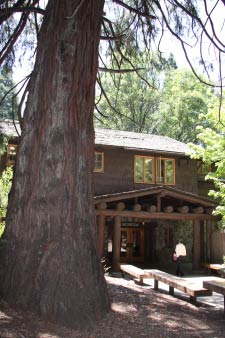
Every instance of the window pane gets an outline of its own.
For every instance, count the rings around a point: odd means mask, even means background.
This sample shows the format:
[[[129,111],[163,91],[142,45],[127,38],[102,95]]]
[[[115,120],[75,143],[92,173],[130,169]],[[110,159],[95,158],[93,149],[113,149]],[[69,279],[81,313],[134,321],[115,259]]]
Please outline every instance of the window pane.
[[[157,177],[156,179],[157,183],[165,183],[165,173],[164,164],[164,160],[163,160],[160,158],[158,158],[157,161]]]
[[[166,177],[166,181],[165,183],[169,184],[173,184],[174,182],[173,164],[173,161],[171,160],[165,160],[165,167]]]
[[[15,145],[11,145],[9,144],[7,148],[7,165],[14,165],[15,163],[16,158],[16,154],[17,146]]]
[[[99,171],[103,170],[103,157],[102,153],[99,153],[95,152],[95,165],[94,169],[95,171]]]
[[[143,182],[144,177],[143,172],[143,158],[141,157],[136,157],[135,160],[135,180],[139,182]]]
[[[145,182],[152,182],[152,159],[147,159],[149,158],[145,159]]]

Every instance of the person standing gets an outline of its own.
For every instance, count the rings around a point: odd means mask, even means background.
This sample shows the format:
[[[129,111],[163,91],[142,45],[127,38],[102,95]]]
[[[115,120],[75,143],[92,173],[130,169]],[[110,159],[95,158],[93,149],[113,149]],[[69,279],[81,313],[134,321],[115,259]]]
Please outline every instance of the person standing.
[[[185,245],[184,245],[182,240],[180,239],[178,242],[178,243],[175,248],[175,250],[177,257],[177,267],[176,272],[177,276],[184,276],[183,264],[183,260],[186,255],[186,249]]]

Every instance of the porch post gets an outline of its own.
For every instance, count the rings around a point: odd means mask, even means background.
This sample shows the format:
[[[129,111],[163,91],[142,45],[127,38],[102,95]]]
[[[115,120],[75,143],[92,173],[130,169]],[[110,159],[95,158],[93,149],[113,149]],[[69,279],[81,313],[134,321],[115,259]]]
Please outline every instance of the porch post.
[[[102,259],[103,256],[104,258],[104,251],[105,233],[105,216],[101,214],[97,216],[97,246],[100,259]]]
[[[194,220],[196,221],[193,221],[193,270],[198,270],[200,266],[200,223],[198,220]]]
[[[112,253],[113,257],[112,258],[112,265],[113,271],[117,272],[120,271],[120,242],[121,236],[120,232],[121,226],[121,221],[120,216],[115,216],[114,221],[113,234]]]
[[[206,224],[206,257],[207,263],[211,263],[211,239],[212,227],[212,223],[211,221],[207,221]]]

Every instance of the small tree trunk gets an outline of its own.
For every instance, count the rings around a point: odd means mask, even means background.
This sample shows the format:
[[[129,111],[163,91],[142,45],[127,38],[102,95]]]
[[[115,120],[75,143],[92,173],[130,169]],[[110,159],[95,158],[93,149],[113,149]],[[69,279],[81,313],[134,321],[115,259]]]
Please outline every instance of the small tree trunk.
[[[101,18],[104,0],[49,0],[47,11],[39,38],[37,56],[34,72],[31,80],[28,100],[25,113],[24,126],[18,153],[14,183],[10,197],[6,233],[9,244],[1,259],[5,262],[4,273],[1,277],[3,288],[3,297],[11,304],[34,310],[46,318],[73,327],[84,327],[100,318],[110,308],[105,281],[101,270],[97,252],[95,215],[93,203],[92,179],[94,143],[93,116],[95,81],[96,77]]]

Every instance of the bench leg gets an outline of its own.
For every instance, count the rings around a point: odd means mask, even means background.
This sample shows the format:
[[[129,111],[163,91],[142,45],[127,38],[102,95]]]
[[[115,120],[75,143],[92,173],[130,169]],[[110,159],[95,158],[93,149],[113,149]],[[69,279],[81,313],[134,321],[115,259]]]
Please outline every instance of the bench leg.
[[[169,294],[173,296],[174,294],[174,287],[169,286]]]
[[[192,296],[190,296],[190,302],[194,304],[195,306],[196,304],[196,297]]]
[[[154,289],[157,290],[158,290],[158,280],[155,279],[154,282]]]

